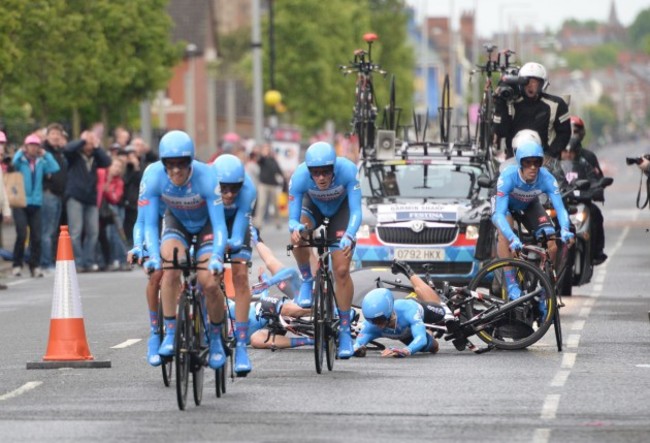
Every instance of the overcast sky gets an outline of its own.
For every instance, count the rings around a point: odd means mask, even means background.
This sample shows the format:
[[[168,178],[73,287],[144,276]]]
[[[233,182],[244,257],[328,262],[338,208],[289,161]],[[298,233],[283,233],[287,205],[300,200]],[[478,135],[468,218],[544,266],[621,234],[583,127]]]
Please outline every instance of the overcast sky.
[[[422,8],[426,7],[427,16],[448,16],[453,9],[453,17],[459,17],[462,11],[475,10],[477,30],[480,37],[488,37],[506,27],[511,23],[518,22],[521,29],[531,26],[538,31],[544,31],[545,29],[558,30],[564,20],[569,19],[606,21],[609,16],[612,0],[539,0],[535,1],[523,0],[406,0],[406,3],[416,8],[419,22]],[[616,9],[619,20],[624,26],[630,26],[640,11],[650,8],[650,0],[615,0]],[[458,28],[458,18],[452,21],[454,29]]]

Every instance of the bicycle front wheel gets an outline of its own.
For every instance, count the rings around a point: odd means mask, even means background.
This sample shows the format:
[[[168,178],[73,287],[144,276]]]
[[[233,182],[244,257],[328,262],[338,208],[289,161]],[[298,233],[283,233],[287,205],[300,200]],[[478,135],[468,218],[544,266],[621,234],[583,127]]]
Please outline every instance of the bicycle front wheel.
[[[484,295],[481,300],[475,298],[465,306],[464,313],[467,318],[471,318],[490,309],[495,310],[495,301],[499,300],[503,313],[481,327],[477,334],[480,339],[500,349],[509,350],[525,349],[535,343],[543,337],[551,325],[557,309],[555,295],[551,281],[539,268],[523,260],[506,258],[493,260],[482,267],[477,274],[468,285],[469,289]],[[521,291],[521,298],[531,295],[530,300],[512,309],[507,308],[508,293],[505,273],[512,271],[517,284]]]
[[[161,367],[163,380],[165,386],[169,387],[171,383],[173,363],[173,358],[169,357],[161,357],[162,361]],[[158,303],[158,333],[160,337],[161,343],[164,336],[164,318],[162,308],[162,302],[159,294]]]
[[[314,280],[313,302],[312,309],[312,315],[314,331],[314,346],[315,366],[317,374],[321,374],[323,365],[323,356],[325,344],[325,322],[324,301],[323,280],[319,271]]]
[[[334,289],[332,283],[331,275],[329,275],[325,282],[323,302],[323,308],[325,327],[326,338],[325,342],[326,354],[326,361],[328,370],[332,371],[337,352],[338,324],[337,320]]]
[[[185,293],[182,293],[179,301],[174,344],[175,348],[176,388],[178,405],[180,410],[184,410],[186,406],[190,367],[191,360],[190,349],[192,337],[192,325],[189,314],[190,306]]]
[[[191,351],[192,361],[191,367],[192,373],[193,395],[195,404],[199,406],[202,400],[204,379],[204,364],[208,350],[205,333],[205,328],[203,320],[203,313],[200,304],[197,299],[200,295],[196,293],[193,305],[192,326],[193,331],[191,344],[192,343]]]

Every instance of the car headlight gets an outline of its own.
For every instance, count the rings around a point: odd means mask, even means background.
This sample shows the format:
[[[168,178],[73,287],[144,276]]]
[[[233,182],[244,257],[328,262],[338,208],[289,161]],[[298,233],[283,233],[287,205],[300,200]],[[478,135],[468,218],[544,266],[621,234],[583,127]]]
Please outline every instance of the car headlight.
[[[470,240],[474,240],[478,239],[479,235],[479,229],[478,225],[469,225],[466,227],[466,231],[465,233],[466,239]]]
[[[356,237],[359,239],[366,239],[370,238],[371,229],[369,224],[362,224],[359,228],[357,232]]]

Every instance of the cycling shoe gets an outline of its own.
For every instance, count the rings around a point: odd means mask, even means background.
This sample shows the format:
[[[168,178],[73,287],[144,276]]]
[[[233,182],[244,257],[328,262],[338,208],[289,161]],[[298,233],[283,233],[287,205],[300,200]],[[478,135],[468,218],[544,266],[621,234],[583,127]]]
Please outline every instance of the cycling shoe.
[[[338,336],[339,340],[338,349],[338,357],[341,359],[348,359],[354,355],[354,351],[353,342],[349,328],[341,328]]]
[[[293,302],[303,308],[308,308],[312,306],[312,290],[313,280],[312,279],[308,280],[305,280],[302,282],[299,294],[295,298]]]
[[[247,353],[247,349],[245,343],[238,343],[235,350],[235,358],[234,371],[238,377],[245,377],[252,370],[252,366],[249,358]]]
[[[163,340],[158,349],[158,355],[166,357],[170,357],[174,355],[174,330],[168,331],[165,334]]]
[[[515,300],[521,297],[521,290],[517,284],[515,283],[511,283],[507,285],[507,289],[508,295],[509,300]]]
[[[160,334],[151,332],[148,342],[148,348],[147,359],[149,364],[154,367],[161,365],[162,359],[159,354],[160,340]]]

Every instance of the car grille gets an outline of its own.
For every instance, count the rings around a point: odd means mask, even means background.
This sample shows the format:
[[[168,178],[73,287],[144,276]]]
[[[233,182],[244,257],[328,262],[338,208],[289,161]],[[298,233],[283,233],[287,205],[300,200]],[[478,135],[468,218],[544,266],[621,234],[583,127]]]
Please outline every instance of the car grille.
[[[416,274],[423,274],[426,272],[423,266],[427,265],[430,274],[435,275],[439,275],[443,274],[450,275],[466,275],[472,273],[473,262],[411,262],[407,262]],[[389,262],[375,261],[362,261],[362,267],[390,267],[391,263]]]
[[[452,243],[457,237],[458,227],[425,227],[422,231],[417,233],[407,227],[377,227],[377,234],[379,239],[385,243],[394,244],[428,245],[443,244],[447,244]]]

